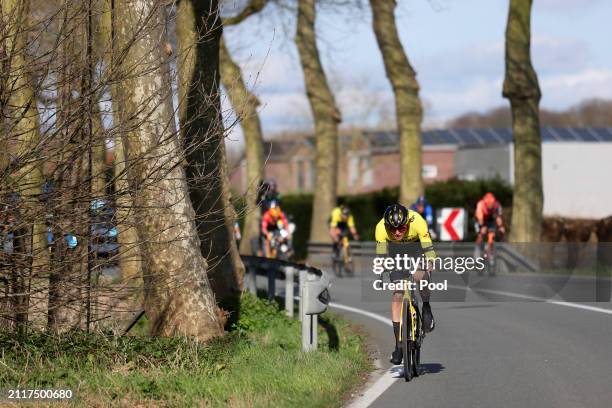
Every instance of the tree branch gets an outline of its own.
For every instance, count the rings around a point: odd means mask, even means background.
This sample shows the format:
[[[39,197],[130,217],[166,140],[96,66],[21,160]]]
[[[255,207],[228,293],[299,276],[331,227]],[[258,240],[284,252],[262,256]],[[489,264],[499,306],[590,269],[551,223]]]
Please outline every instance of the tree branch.
[[[238,24],[245,20],[249,17],[259,12],[268,4],[268,0],[251,0],[248,4],[240,13],[235,16],[229,18],[223,19],[223,25],[225,26]]]

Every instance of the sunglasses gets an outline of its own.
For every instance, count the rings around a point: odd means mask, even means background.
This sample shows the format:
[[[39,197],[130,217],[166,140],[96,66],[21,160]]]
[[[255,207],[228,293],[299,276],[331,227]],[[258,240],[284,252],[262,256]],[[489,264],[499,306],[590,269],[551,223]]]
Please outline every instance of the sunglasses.
[[[408,223],[397,228],[392,227],[388,227],[391,233],[397,233],[395,232],[405,233],[408,229]]]

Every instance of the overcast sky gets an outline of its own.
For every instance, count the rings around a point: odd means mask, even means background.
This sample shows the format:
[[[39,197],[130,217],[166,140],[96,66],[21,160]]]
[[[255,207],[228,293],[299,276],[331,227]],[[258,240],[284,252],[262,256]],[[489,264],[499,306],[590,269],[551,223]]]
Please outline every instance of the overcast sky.
[[[504,35],[509,0],[399,0],[396,17],[402,43],[417,73],[425,108],[425,126],[438,127],[449,119],[468,111],[484,111],[507,103],[501,96],[504,67]],[[612,0],[535,0],[532,15],[532,55],[543,93],[541,106],[554,109],[564,109],[585,99],[596,97],[612,99]],[[226,36],[235,59],[242,65],[247,79],[262,102],[260,112],[265,134],[308,128],[311,124],[309,108],[304,93],[303,79],[293,41],[295,19],[289,11],[282,17],[272,8],[267,8],[260,17],[253,18],[236,27],[226,29]],[[344,117],[343,126],[373,126],[389,120],[393,114],[393,98],[371,27],[371,17],[369,9],[355,12],[323,10],[317,18],[318,43],[326,72],[331,82]],[[239,132],[232,138],[240,140]]]

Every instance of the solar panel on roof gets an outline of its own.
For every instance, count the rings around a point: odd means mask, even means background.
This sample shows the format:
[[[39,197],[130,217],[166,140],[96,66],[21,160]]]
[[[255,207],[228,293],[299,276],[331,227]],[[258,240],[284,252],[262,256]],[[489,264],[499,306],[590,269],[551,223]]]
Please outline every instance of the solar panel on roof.
[[[558,141],[558,139],[556,135],[552,129],[550,128],[542,128],[541,131],[541,137],[543,142]]]
[[[486,128],[482,129],[478,129],[479,133],[479,135],[486,143],[493,144],[501,144],[505,141],[492,129],[490,128]]]
[[[428,145],[435,144],[433,143],[432,132],[430,131],[426,131],[428,132],[423,132],[421,136],[422,136],[422,143]]]
[[[581,128],[570,128],[572,129],[568,129],[576,138],[576,140],[583,141],[591,142],[599,140],[587,129]]]
[[[479,140],[470,130],[471,129],[459,129],[454,133],[460,141],[460,144],[464,145],[477,144],[481,144]]]
[[[448,135],[451,141],[450,143],[455,144],[461,144],[461,140],[459,136],[458,135],[458,130],[456,129],[448,129]]]
[[[441,143],[452,144],[460,144],[460,140],[459,139],[455,134],[453,129],[448,129],[450,130],[442,130],[439,135],[442,141]]]
[[[507,143],[512,143],[513,139],[513,135],[511,129],[509,128],[497,128],[491,130],[504,140],[503,141]]]
[[[612,128],[601,128],[599,129],[595,129],[595,131],[598,131],[598,135],[600,136],[603,141],[612,141]]]
[[[569,132],[567,128],[554,128],[553,130],[554,132],[557,136],[559,140],[564,141],[576,141],[576,138]]]
[[[597,141],[599,141],[601,140],[601,136],[592,128],[583,128],[585,129],[581,129],[586,133],[587,133],[591,136]]]

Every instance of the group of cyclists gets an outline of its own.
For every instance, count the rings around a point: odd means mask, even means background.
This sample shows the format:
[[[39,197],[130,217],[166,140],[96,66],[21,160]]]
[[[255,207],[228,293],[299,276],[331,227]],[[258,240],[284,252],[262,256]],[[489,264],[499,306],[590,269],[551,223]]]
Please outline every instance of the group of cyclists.
[[[399,203],[389,205],[375,228],[376,252],[377,256],[389,255],[389,243],[419,242],[426,261],[423,268],[414,272],[413,280],[419,288],[419,282],[424,279],[430,281],[435,255],[432,239],[436,239],[435,234],[433,209],[424,196],[420,196],[409,208]],[[271,256],[270,244],[274,230],[288,226],[288,220],[280,206],[280,195],[273,179],[260,184],[257,202],[261,209],[261,240],[266,258]],[[477,202],[474,218],[477,235],[476,242],[477,249],[485,242],[488,251],[492,249],[496,234],[504,235],[505,230],[502,214],[502,206],[492,193],[488,192]],[[343,203],[333,209],[329,218],[329,234],[332,241],[334,258],[338,256],[340,245],[344,237],[359,241],[360,237],[357,230],[354,217],[349,207]],[[395,347],[391,354],[390,363],[401,364],[403,358],[399,343],[400,320],[403,292],[398,290],[393,292],[392,297],[391,315],[395,342]],[[436,326],[430,304],[430,293],[426,286],[419,291],[423,302],[422,311],[423,330],[430,333]],[[397,282],[406,279],[405,271],[393,271],[390,275],[391,282]]]
[[[433,265],[435,254],[432,241],[435,237],[433,208],[427,202],[424,196],[420,196],[408,209],[398,202],[387,207],[382,218],[375,227],[376,252],[377,256],[389,255],[389,243],[419,242],[426,260],[424,269],[415,271],[413,278],[416,284],[420,288],[419,282],[423,279],[430,281]],[[477,203],[475,213],[475,227],[477,232],[476,245],[478,249],[486,239],[487,251],[492,248],[496,233],[504,234],[505,230],[502,215],[502,206],[492,193],[488,192]],[[333,209],[330,219],[330,234],[333,244],[334,254],[337,254],[341,238],[347,235],[358,241],[359,237],[356,228],[354,218],[348,206],[343,204]],[[403,356],[399,343],[400,321],[403,291],[393,291],[392,298],[391,314],[395,343],[395,347],[391,354],[390,362],[397,365],[402,363]],[[419,291],[423,303],[422,310],[423,328],[425,332],[431,332],[435,326],[435,322],[430,304],[430,293],[426,286]],[[407,278],[405,271],[393,271],[390,275],[391,282],[398,282]]]

